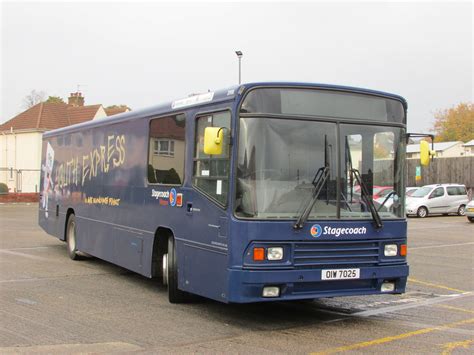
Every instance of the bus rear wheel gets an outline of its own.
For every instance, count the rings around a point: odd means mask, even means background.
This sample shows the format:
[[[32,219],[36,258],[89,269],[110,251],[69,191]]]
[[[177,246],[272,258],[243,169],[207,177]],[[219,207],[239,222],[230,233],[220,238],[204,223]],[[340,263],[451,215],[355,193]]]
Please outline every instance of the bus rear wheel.
[[[189,294],[185,292],[178,289],[178,265],[177,260],[176,247],[174,238],[171,235],[168,240],[168,252],[163,255],[163,282],[168,288],[168,298],[170,303],[181,303],[185,302],[189,300]]]
[[[69,257],[73,260],[78,260],[79,258],[77,246],[76,241],[76,225],[75,216],[74,214],[70,214],[67,222],[66,233],[66,237],[67,249]]]

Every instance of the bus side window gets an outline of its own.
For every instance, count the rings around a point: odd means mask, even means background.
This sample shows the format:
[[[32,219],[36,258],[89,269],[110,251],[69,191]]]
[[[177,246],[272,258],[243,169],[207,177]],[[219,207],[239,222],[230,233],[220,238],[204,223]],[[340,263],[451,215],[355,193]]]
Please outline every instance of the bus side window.
[[[195,147],[194,160],[193,185],[207,195],[216,200],[223,205],[227,204],[227,199],[229,180],[229,174],[230,166],[229,162],[230,152],[229,140],[231,135],[230,128],[231,114],[227,111],[226,111],[198,117],[196,123]],[[204,131],[206,127],[222,127],[224,132],[223,147],[222,155],[208,155],[204,153]]]
[[[185,144],[185,114],[172,115],[174,116],[156,118],[150,121],[150,129],[148,159],[148,171],[147,175],[149,183],[154,184],[179,185],[183,184],[184,176]]]

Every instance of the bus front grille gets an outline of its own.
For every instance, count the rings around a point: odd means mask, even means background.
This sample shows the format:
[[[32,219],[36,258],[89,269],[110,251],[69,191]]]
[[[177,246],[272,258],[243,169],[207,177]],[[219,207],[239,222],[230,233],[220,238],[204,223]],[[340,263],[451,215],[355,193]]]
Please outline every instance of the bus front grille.
[[[333,242],[320,241],[316,242],[304,242],[296,243],[294,249],[294,266],[298,268],[310,268],[333,267],[348,268],[370,266],[374,266],[378,264],[381,245],[382,241],[343,241]]]

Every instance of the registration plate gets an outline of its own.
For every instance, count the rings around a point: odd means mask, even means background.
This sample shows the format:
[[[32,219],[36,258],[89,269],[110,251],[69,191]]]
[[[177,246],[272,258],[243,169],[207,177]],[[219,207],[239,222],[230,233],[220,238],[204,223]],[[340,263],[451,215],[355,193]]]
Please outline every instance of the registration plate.
[[[470,212],[474,212],[474,208],[468,208],[467,211]]]
[[[356,268],[358,269],[330,269],[322,270],[321,273],[321,279],[324,280],[336,280],[355,279],[359,279],[360,277],[360,269]]]

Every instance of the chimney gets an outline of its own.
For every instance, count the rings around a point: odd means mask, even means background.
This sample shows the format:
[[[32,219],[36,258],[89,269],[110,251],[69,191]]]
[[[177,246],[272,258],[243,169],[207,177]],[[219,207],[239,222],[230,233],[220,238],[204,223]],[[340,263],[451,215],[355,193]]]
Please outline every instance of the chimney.
[[[71,93],[69,98],[68,99],[68,104],[74,107],[84,106],[84,98],[80,92],[75,92],[77,93]]]

